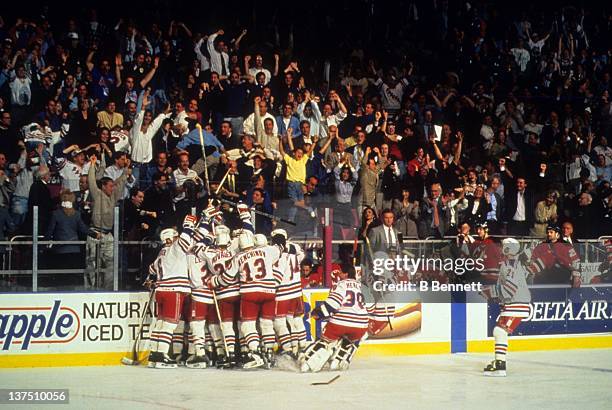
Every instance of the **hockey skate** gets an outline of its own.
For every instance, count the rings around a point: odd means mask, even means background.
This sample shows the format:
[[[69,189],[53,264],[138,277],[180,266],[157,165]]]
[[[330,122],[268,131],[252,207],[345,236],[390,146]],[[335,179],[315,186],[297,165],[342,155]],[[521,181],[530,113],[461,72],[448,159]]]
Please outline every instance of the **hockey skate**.
[[[182,353],[174,356],[174,361],[177,365],[178,366],[184,367],[186,365],[187,357],[184,353]]]
[[[259,368],[264,366],[266,363],[263,357],[257,352],[248,352],[246,357],[245,358],[243,363],[242,368],[246,370]]]
[[[217,369],[226,369],[230,367],[230,362],[227,356],[223,354],[218,356],[216,361],[215,365]]]
[[[506,362],[499,360],[494,360],[484,368],[483,373],[485,376],[494,377],[506,377]]]
[[[208,359],[204,356],[192,355],[186,360],[185,365],[185,367],[192,369],[204,369],[208,367]]]
[[[265,364],[265,368],[269,369],[275,366],[275,362],[276,362],[274,353],[273,349],[262,349],[261,353],[259,354],[263,357]]]
[[[148,368],[177,368],[177,363],[167,355],[160,352],[150,352],[148,359]]]

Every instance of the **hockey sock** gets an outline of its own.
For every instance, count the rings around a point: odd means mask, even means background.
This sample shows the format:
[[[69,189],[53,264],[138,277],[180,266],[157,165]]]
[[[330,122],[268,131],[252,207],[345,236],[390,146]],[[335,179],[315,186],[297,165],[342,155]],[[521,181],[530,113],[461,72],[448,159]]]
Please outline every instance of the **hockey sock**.
[[[189,354],[195,354],[198,356],[205,356],[205,348],[206,326],[206,320],[200,321],[194,321],[190,322],[190,339]]]
[[[233,354],[235,350],[236,338],[234,327],[232,322],[221,322],[221,329],[226,341],[228,350],[229,350],[228,354]]]
[[[150,337],[152,344],[152,351],[160,352],[166,354],[168,354],[172,342],[173,332],[178,324],[168,322],[161,320],[157,320],[156,329],[151,333]]]
[[[244,332],[243,333],[242,321],[238,321],[237,324],[238,328],[239,338],[240,352],[244,352],[248,351],[248,348]]]
[[[215,348],[218,355],[222,355],[225,354],[225,351],[223,343],[222,338],[221,328],[219,324],[209,324],[209,329],[211,337],[212,337]]]
[[[493,331],[493,335],[495,340],[495,359],[497,360],[506,361],[506,357],[508,345],[508,334],[506,330],[498,326],[496,326]]]
[[[263,344],[266,349],[273,349],[276,339],[274,331],[274,327],[272,319],[265,319],[261,318],[259,323],[260,323],[261,332]]]
[[[294,350],[299,348],[304,349],[307,345],[306,330],[304,324],[303,316],[296,316],[298,317],[289,318],[288,320],[289,326],[291,330],[292,343]]]
[[[181,320],[176,326],[172,335],[172,347],[174,355],[181,355],[184,343],[184,338],[185,322]]]
[[[256,321],[243,321],[240,327],[241,331],[244,336],[245,344],[248,348],[248,350],[257,352],[260,344],[260,338],[256,328]]]
[[[292,346],[292,336],[289,331],[287,324],[287,319],[284,317],[279,317],[274,319],[273,326],[281,348],[284,351],[290,351]]]

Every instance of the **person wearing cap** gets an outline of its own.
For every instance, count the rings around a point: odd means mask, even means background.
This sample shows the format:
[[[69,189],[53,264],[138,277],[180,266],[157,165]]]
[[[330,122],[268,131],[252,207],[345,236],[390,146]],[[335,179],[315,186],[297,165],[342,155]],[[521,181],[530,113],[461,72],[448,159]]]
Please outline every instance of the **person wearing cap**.
[[[557,223],[558,216],[557,211],[557,194],[554,190],[547,193],[547,194],[545,199],[537,203],[534,216],[535,218],[534,225],[530,231],[530,236],[541,237],[545,237],[549,225]]]

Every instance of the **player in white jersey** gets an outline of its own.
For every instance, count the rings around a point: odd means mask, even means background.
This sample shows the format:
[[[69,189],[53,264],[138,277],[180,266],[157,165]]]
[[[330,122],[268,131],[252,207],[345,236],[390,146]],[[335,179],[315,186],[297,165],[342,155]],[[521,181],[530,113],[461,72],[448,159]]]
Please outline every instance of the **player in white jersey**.
[[[212,314],[216,318],[212,291],[208,285],[209,276],[211,275],[207,267],[207,261],[205,253],[206,244],[200,242],[192,248],[191,253],[187,255],[188,261],[190,283],[192,287],[188,318],[189,324],[189,346],[188,351],[189,357],[186,361],[185,366],[189,368],[206,368],[208,361],[205,350],[206,326],[207,320]]]
[[[338,276],[340,280],[331,290],[325,302],[312,310],[311,315],[316,318],[329,319],[323,331],[320,339],[315,341],[306,348],[304,355],[299,361],[301,372],[319,372],[328,361],[332,370],[343,370],[347,369],[359,345],[360,341],[367,333],[370,320],[387,320],[387,316],[393,316],[395,310],[378,307],[374,304],[366,304],[364,296],[361,290],[361,283],[355,279],[356,274],[355,269],[352,265],[344,264]]]
[[[493,331],[495,342],[495,359],[484,370],[484,376],[506,376],[506,357],[508,346],[508,335],[514,331],[524,318],[529,317],[531,296],[526,279],[528,273],[527,269],[523,264],[519,255],[521,251],[521,244],[515,239],[507,238],[502,241],[502,252],[506,259],[500,266],[498,282],[494,285],[488,286],[483,290],[483,294],[488,300],[497,301],[501,304],[501,312],[497,319],[497,323]]]
[[[297,358],[300,349],[306,348],[306,332],[303,319],[304,309],[300,270],[300,265],[305,255],[300,246],[293,243],[287,243],[287,233],[282,229],[277,229],[271,232],[273,244],[280,245],[285,249],[277,263],[277,268],[282,275],[282,279],[276,291],[275,302],[275,312],[274,327],[280,347],[280,354],[288,353]]]
[[[218,225],[214,228],[215,240],[215,245],[203,249],[208,271],[212,274],[210,284],[214,289],[219,306],[219,313],[222,319],[220,324],[215,312],[214,319],[209,314],[209,325],[216,350],[216,364],[218,368],[230,368],[236,365],[235,347],[236,343],[236,332],[233,325],[238,319],[240,303],[239,284],[233,259],[235,254],[231,248],[230,229],[223,225]],[[225,273],[229,277],[234,277],[233,282],[226,285],[221,285],[218,278]],[[225,337],[225,345],[221,338]],[[227,353],[224,349],[227,344]]]
[[[173,368],[177,366],[176,361],[170,358],[168,354],[172,340],[173,331],[177,328],[187,300],[191,291],[191,286],[188,273],[187,255],[194,242],[194,230],[196,218],[190,215],[185,218],[181,235],[174,229],[165,229],[160,233],[160,237],[165,244],[155,261],[150,265],[147,283],[151,286],[155,286],[155,297],[157,309],[156,320],[150,337],[151,345],[151,352],[149,356],[149,367],[156,368]]]
[[[280,273],[274,269],[274,265],[281,255],[282,249],[275,245],[268,245],[255,248],[253,231],[245,228],[239,236],[240,251],[234,259],[239,277],[240,307],[240,329],[245,339],[248,350],[247,356],[243,361],[243,368],[247,369],[259,367],[265,365],[264,356],[270,356],[275,342],[275,337],[273,325],[276,289],[281,279]],[[252,227],[250,220],[250,212],[247,206],[239,204],[238,209],[243,225]],[[226,286],[235,282],[235,277],[225,272],[218,279],[217,284]],[[257,331],[256,323],[259,318],[260,331],[265,351],[260,353],[260,337]]]

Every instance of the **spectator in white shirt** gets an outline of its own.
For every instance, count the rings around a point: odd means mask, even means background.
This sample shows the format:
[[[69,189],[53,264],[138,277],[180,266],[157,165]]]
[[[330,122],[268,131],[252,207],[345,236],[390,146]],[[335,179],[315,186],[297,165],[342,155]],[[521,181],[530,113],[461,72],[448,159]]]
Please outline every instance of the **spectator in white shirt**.
[[[347,109],[336,92],[332,90],[329,96],[329,102],[324,104],[319,130],[320,141],[324,140],[319,144],[323,145],[326,141],[329,135],[329,126],[338,126],[347,116]],[[337,113],[333,113],[332,103],[337,103],[339,110]]]
[[[278,127],[275,118],[268,111],[268,105],[265,100],[260,100],[259,105],[259,113],[261,120],[261,125],[262,129],[265,129],[265,123],[266,119],[270,119],[273,124],[272,135],[278,135]],[[255,118],[255,113],[253,113],[248,116],[244,122],[243,127],[243,133],[246,135],[255,136],[256,132],[254,124]]]
[[[175,203],[180,201],[185,198],[185,190],[183,186],[185,182],[189,180],[195,182],[199,187],[203,187],[203,181],[199,177],[195,171],[189,168],[189,156],[187,153],[179,154],[178,164],[178,168],[173,171],[172,176],[173,183],[176,188],[176,196],[172,199]]]
[[[227,53],[227,46],[223,40],[215,41],[219,35],[224,35],[224,30],[221,29],[210,35],[207,40],[207,46],[210,57],[210,66],[211,72],[217,72],[222,80],[226,79],[230,73],[229,66],[229,57]]]
[[[141,179],[146,178],[148,164],[153,158],[153,149],[152,140],[157,133],[165,119],[168,118],[171,112],[169,104],[166,105],[165,113],[159,114],[153,121],[153,115],[151,111],[145,109],[148,103],[148,91],[145,91],[143,98],[142,108],[135,118],[134,123],[130,131],[129,137],[131,148],[131,159],[135,166],[132,175],[139,183]]]
[[[244,60],[245,73],[247,73],[251,76],[255,78],[258,73],[263,73],[265,77],[264,85],[266,85],[271,81],[272,75],[269,70],[263,67],[263,58],[260,54],[256,54],[254,59],[255,61],[255,66],[250,68],[249,64],[251,60],[251,55],[245,55]],[[274,76],[278,75],[279,54],[274,54],[275,62]]]
[[[102,176],[110,178],[114,181],[116,181],[124,174],[125,170],[131,166],[131,162],[128,158],[126,153],[118,151],[113,155],[114,165],[105,168]],[[129,191],[135,184],[136,180],[131,174],[130,172],[127,178],[123,192],[124,193],[120,195],[120,199],[124,199],[128,197]]]

